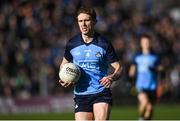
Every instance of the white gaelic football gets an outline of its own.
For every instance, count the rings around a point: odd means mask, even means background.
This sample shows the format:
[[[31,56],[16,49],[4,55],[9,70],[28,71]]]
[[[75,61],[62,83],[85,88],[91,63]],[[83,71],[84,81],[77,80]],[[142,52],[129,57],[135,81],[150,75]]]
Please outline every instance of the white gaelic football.
[[[79,79],[81,75],[81,73],[80,69],[76,64],[72,63],[67,63],[63,65],[59,72],[59,76],[62,81],[64,81],[77,82]]]

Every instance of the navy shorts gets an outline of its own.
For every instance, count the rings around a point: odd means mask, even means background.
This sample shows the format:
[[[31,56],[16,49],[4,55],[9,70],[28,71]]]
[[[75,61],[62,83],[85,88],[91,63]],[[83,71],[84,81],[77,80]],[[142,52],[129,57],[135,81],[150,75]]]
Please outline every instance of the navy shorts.
[[[142,90],[138,93],[144,92],[142,93],[146,93],[146,95],[147,95],[149,100],[151,103],[155,103],[155,102],[157,98],[157,93],[156,92],[158,91],[154,90],[144,90],[146,89]]]
[[[93,104],[101,102],[104,102],[109,104],[112,105],[112,95],[110,91],[104,91],[96,94],[84,95],[75,95],[74,99],[75,103],[75,107],[74,108],[75,113],[78,112],[93,112]]]

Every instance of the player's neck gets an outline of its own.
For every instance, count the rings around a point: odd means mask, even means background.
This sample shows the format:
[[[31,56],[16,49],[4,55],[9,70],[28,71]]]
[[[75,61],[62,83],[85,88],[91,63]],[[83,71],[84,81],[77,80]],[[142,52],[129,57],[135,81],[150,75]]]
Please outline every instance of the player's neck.
[[[86,43],[89,43],[93,41],[93,34],[89,35],[86,35],[82,34],[83,41]]]
[[[142,50],[143,54],[149,54],[150,52],[151,51],[147,49],[143,49],[145,50]]]

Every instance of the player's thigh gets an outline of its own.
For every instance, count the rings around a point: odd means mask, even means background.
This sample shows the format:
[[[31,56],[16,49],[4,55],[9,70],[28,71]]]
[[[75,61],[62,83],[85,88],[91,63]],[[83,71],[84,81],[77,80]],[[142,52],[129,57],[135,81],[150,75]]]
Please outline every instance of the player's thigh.
[[[142,104],[147,104],[148,102],[148,97],[146,93],[144,92],[139,92],[138,97],[139,103]]]
[[[75,120],[94,120],[94,117],[92,112],[76,112],[75,115]]]
[[[98,102],[100,103],[96,103],[93,105],[93,109],[94,115],[95,120],[105,120],[109,119],[111,105],[105,102]]]

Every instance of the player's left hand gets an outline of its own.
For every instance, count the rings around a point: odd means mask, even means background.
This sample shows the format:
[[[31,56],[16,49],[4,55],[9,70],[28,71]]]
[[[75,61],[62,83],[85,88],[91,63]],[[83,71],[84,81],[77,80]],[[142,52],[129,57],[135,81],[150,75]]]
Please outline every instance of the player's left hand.
[[[113,79],[111,77],[107,76],[105,77],[103,77],[100,81],[101,84],[107,88],[110,88],[111,84],[112,86]]]
[[[61,85],[61,86],[65,87],[69,87],[69,86],[74,84],[75,83],[71,82],[59,80],[59,82]]]

